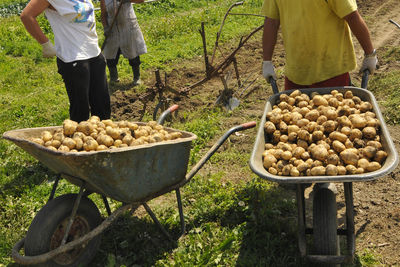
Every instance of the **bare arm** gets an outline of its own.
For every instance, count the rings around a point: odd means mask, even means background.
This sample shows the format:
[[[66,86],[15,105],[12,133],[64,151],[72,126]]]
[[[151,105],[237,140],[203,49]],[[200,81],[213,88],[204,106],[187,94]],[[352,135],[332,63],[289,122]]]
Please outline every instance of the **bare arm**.
[[[354,11],[348,15],[343,18],[347,21],[347,22],[352,32],[356,37],[361,46],[366,54],[371,54],[374,50],[369,31],[367,26],[365,22],[360,15],[358,11]]]
[[[26,29],[33,38],[34,38],[41,44],[48,42],[49,40],[45,35],[39,25],[36,19],[36,17],[43,13],[46,8],[50,7],[50,3],[45,0],[31,0],[27,5],[22,12],[20,16],[20,18]]]
[[[264,22],[264,29],[262,38],[263,56],[263,60],[266,61],[271,61],[274,49],[277,39],[277,35],[280,24],[280,21],[275,19],[267,18],[266,18]]]

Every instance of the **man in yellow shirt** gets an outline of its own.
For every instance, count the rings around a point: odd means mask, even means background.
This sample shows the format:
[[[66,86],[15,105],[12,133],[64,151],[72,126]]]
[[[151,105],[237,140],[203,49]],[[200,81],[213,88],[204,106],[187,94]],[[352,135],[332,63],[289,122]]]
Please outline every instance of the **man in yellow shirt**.
[[[353,44],[350,31],[355,35],[364,51],[365,55],[360,72],[368,69],[371,74],[375,71],[377,64],[376,52],[372,44],[368,28],[357,10],[356,0],[264,0],[262,14],[266,16],[264,24],[263,43],[263,76],[269,81],[270,77],[277,79],[272,62],[272,57],[277,38],[278,29],[281,25],[282,33],[286,56],[285,76],[285,90],[296,88],[342,86],[350,85],[350,73],[356,66],[356,62]]]

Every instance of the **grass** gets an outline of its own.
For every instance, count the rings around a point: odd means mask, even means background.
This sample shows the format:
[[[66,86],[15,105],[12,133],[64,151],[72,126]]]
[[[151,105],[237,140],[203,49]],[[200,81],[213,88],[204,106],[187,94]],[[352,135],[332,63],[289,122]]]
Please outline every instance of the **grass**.
[[[103,241],[93,265],[100,266],[190,266],[301,266],[298,255],[296,227],[296,206],[292,193],[255,177],[248,168],[249,151],[243,152],[229,141],[225,144],[229,149],[217,153],[210,159],[210,163],[222,167],[216,172],[209,172],[207,163],[202,173],[195,176],[191,182],[181,189],[187,233],[177,242],[169,242],[148,216],[133,217],[126,215],[120,217],[103,235]],[[0,117],[0,134],[13,129],[58,125],[68,117],[68,101],[62,80],[57,73],[55,59],[42,59],[40,47],[25,31],[18,17],[12,14],[19,13],[19,8],[8,11],[7,16],[0,18]],[[157,68],[171,69],[175,64],[183,64],[184,60],[203,54],[199,32],[200,22],[205,21],[207,40],[210,52],[224,14],[232,2],[225,0],[161,0],[155,3],[135,6],[141,28],[145,36],[149,52],[142,57],[144,75],[150,75],[151,70]],[[51,191],[51,186],[57,175],[21,149],[0,138],[0,265],[14,266],[10,253],[13,245],[24,236],[35,214],[45,203]],[[195,133],[198,137],[191,151],[190,165],[196,163],[206,150],[225,130],[222,122],[231,115],[215,110],[207,109],[189,113],[182,112],[185,123],[172,122],[170,126]],[[393,71],[371,78],[370,88],[386,108],[384,114],[388,122],[398,123],[400,115],[393,105],[399,103],[395,84],[399,84],[400,72]],[[174,193],[164,195],[165,201],[154,200],[149,203],[167,229],[177,238],[180,228]],[[253,17],[230,16],[226,22],[221,41],[236,44],[240,37],[262,23],[261,18]],[[238,13],[258,13],[262,0],[249,1],[233,10]],[[364,266],[372,266],[379,257],[372,251],[359,253],[358,260]],[[244,179],[233,182],[224,177],[224,168],[234,168]],[[78,187],[61,180],[57,194],[78,192]],[[398,60],[398,47],[387,48],[384,60]],[[0,7],[19,7],[27,1],[0,0]],[[119,73],[122,79],[131,75],[127,60],[122,60]],[[53,39],[48,23],[41,15],[39,21],[49,38]],[[105,209],[99,197],[91,196],[105,217]],[[101,22],[97,26],[101,44],[103,42]],[[111,206],[114,210],[120,203],[111,200]],[[250,104],[243,101],[243,105],[250,109]],[[151,114],[146,114],[145,119],[151,118]]]

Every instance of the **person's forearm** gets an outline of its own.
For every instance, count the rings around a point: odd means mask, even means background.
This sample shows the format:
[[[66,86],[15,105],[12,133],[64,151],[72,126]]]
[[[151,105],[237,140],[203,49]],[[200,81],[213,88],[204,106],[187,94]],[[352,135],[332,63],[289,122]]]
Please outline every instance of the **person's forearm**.
[[[279,20],[272,19],[268,18],[266,18],[264,22],[264,29],[262,38],[263,56],[263,60],[266,61],[271,61],[274,49],[277,39],[277,35],[280,23]]]
[[[42,13],[49,5],[48,1],[42,0],[31,0],[21,13],[20,18],[25,27],[29,34],[41,44],[48,42],[49,40],[45,35],[39,25],[36,19],[36,17]]]
[[[355,11],[343,18],[347,21],[347,22],[352,32],[356,37],[361,46],[366,54],[371,54],[374,50],[369,31],[367,26],[365,22],[357,11]]]

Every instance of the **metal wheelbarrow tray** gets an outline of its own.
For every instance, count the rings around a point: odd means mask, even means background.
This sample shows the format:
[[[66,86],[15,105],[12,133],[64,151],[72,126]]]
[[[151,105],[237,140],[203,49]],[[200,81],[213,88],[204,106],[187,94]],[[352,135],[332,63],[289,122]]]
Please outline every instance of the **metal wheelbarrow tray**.
[[[102,151],[84,152],[62,152],[54,151],[28,140],[33,137],[40,137],[41,132],[45,130],[53,132],[62,126],[56,127],[45,127],[14,130],[4,133],[3,137],[15,143],[52,170],[61,175],[73,184],[80,186],[84,180],[87,189],[122,202],[131,203],[158,192],[162,189],[175,184],[185,178],[192,140],[196,139],[196,134],[182,131],[182,138],[137,146]],[[179,131],[164,127],[168,131]],[[141,126],[146,123],[136,123]]]
[[[372,93],[365,89],[354,87],[332,87],[328,88],[319,88],[299,89],[303,93],[309,94],[312,92],[317,92],[321,94],[328,94],[334,89],[335,89],[342,93],[348,90],[352,91],[354,96],[360,97],[363,101],[367,101],[371,103],[376,116],[380,123],[381,133],[381,141],[383,148],[388,155],[386,160],[381,169],[375,171],[362,174],[350,175],[324,176],[303,176],[295,177],[274,175],[268,172],[263,166],[262,154],[264,150],[265,143],[268,142],[264,133],[264,125],[266,121],[266,116],[268,112],[272,110],[273,105],[279,101],[279,96],[282,94],[289,94],[294,90],[281,92],[270,97],[266,104],[259,126],[255,143],[253,149],[250,161],[250,166],[253,172],[262,178],[279,183],[305,183],[338,182],[342,182],[365,181],[372,180],[389,173],[395,169],[399,161],[398,156],[382,115],[380,111],[376,100]]]
[[[337,266],[334,264],[347,263],[352,263],[355,255],[355,236],[354,213],[352,182],[361,181],[369,181],[385,175],[389,173],[395,169],[399,161],[397,153],[375,98],[372,93],[366,90],[368,79],[368,72],[364,72],[362,83],[363,88],[344,86],[346,87],[312,88],[300,89],[301,92],[308,94],[315,92],[322,94],[327,94],[335,89],[342,93],[348,90],[352,91],[353,95],[371,103],[376,116],[380,123],[380,136],[383,149],[388,155],[381,169],[371,172],[353,175],[319,176],[301,176],[295,177],[274,175],[268,172],[263,166],[263,161],[262,154],[265,149],[265,143],[269,141],[264,133],[264,125],[266,121],[266,115],[278,101],[281,94],[290,94],[293,90],[281,92],[279,94],[275,81],[270,81],[275,94],[268,99],[261,119],[259,125],[255,142],[250,160],[250,166],[253,172],[262,178],[271,181],[281,183],[289,183],[296,184],[296,194],[298,218],[298,243],[301,256],[311,262],[319,263],[323,266]],[[345,213],[346,221],[345,228],[339,229],[337,223],[336,191],[334,182],[343,182],[345,203],[346,209]],[[310,183],[315,183],[314,187],[312,216],[313,220],[313,228],[306,227],[305,189]],[[347,238],[347,247],[348,255],[340,255],[340,248],[338,235],[345,235]],[[313,235],[314,250],[312,255],[308,250],[306,234]]]

